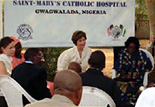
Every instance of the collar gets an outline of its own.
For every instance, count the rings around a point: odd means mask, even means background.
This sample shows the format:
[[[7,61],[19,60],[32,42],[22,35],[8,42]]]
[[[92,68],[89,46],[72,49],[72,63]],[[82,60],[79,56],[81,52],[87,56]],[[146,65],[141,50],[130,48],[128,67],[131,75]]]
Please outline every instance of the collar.
[[[97,70],[92,68],[89,68],[86,72],[86,73],[98,75],[104,75],[102,71],[101,70]]]
[[[68,98],[62,95],[56,94],[52,97],[52,100],[60,101],[63,102],[68,103],[74,106],[75,106],[73,102]]]
[[[77,53],[77,55],[79,59],[83,59],[87,57],[87,53],[89,48],[86,46],[84,47],[82,52],[82,56],[80,57],[77,46],[73,46],[73,50],[76,55]]]
[[[31,61],[25,61],[25,63],[31,64],[35,64]]]

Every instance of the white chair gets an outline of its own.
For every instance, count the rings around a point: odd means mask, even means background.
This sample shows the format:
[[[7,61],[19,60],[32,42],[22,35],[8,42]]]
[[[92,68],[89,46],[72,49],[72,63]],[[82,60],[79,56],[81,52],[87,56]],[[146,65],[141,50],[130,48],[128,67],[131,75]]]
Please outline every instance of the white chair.
[[[136,103],[135,107],[155,107],[155,87],[149,87],[151,88],[147,88],[143,91],[142,92],[138,98]]]
[[[9,107],[16,107],[14,106],[19,107],[23,107],[23,103],[22,96],[23,95],[26,97],[29,102],[34,102],[38,100],[36,100],[29,95],[15,80],[8,76],[0,76],[0,91],[2,91],[3,96],[4,96],[7,103]]]
[[[141,50],[146,53],[147,57],[149,57],[150,60],[152,64],[152,68],[149,72],[145,72],[143,83],[143,84],[145,88],[148,83],[148,74],[152,72],[154,68],[154,59],[151,53],[145,49],[140,48],[140,50]],[[115,69],[112,69],[112,79],[116,78],[116,73]]]
[[[112,107],[116,107],[116,106],[114,102],[110,96],[108,94],[101,90],[97,88],[88,86],[83,86],[83,89],[81,101],[79,105],[80,106],[95,106],[93,107],[97,106],[104,107],[110,107],[108,106]]]

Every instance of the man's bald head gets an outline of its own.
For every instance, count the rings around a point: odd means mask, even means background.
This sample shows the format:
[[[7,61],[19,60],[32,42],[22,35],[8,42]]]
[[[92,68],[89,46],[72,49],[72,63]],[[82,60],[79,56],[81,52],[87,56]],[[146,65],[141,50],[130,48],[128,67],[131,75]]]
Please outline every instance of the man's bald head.
[[[76,71],[77,73],[81,73],[82,71],[82,69],[79,63],[75,62],[71,62],[68,67],[68,69],[70,69]]]
[[[54,90],[55,94],[59,94],[63,95],[67,97],[71,100],[72,100],[74,104],[78,105],[80,101],[82,92],[82,82],[81,78],[75,71],[67,69],[68,70],[63,70],[57,73],[54,79]]]

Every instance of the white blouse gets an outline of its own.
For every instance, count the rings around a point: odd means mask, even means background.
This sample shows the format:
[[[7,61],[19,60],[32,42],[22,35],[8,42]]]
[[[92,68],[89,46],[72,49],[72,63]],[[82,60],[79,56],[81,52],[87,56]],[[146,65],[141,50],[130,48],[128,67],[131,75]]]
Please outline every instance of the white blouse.
[[[77,46],[73,46],[75,47],[66,50],[62,53],[60,55],[58,59],[57,68],[58,71],[67,69],[69,65],[69,63],[74,62],[74,61],[80,64],[82,69],[82,72],[85,72],[87,67],[88,67],[88,60],[92,52],[90,48],[86,47],[85,46],[82,52],[82,56],[80,59],[79,51],[78,53]]]
[[[12,63],[11,65],[12,58],[8,56],[5,54],[1,54],[0,57],[0,61],[2,61],[4,63],[8,74],[11,75],[12,67]]]
[[[11,65],[12,58],[8,56],[5,54],[1,54],[0,57],[0,62],[1,60],[4,64],[6,68],[8,75],[11,75],[12,67],[12,63]],[[4,96],[3,95],[0,89],[0,96]]]

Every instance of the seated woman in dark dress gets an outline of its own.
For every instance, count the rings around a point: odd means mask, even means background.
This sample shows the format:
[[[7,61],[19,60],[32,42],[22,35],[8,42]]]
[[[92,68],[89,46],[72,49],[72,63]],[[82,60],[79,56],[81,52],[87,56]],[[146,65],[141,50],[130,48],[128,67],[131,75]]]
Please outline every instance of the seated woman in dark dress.
[[[115,62],[114,67],[117,73],[117,75],[115,80],[117,81],[117,85],[119,86],[122,93],[121,95],[123,96],[125,101],[127,101],[131,103],[135,103],[136,101],[136,94],[139,89],[143,84],[143,80],[145,72],[150,71],[152,67],[151,61],[150,60],[143,51],[139,50],[140,44],[139,45],[139,40],[135,37],[129,37],[125,43],[125,48],[121,53],[119,59]]]

